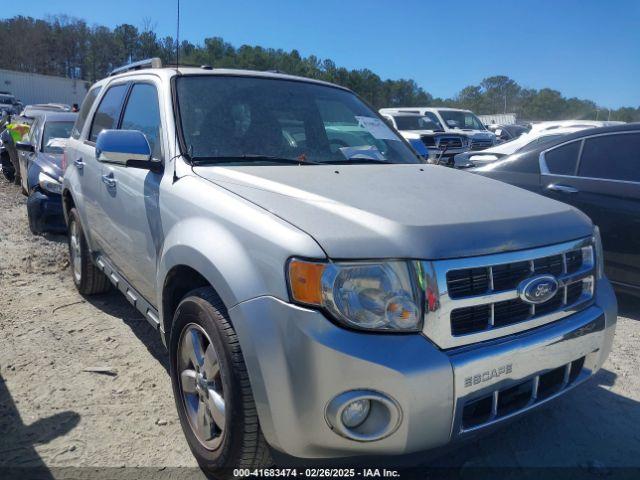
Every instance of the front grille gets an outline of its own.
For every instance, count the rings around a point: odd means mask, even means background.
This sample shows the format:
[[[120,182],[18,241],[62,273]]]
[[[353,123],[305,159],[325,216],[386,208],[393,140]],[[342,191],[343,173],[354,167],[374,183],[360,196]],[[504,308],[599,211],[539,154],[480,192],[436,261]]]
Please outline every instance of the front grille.
[[[460,137],[440,137],[437,143],[438,147],[442,149],[442,148],[446,147],[448,149],[458,149],[463,147],[463,139]]]
[[[493,145],[493,141],[489,140],[472,140],[471,145],[471,150],[483,150],[489,148]]]
[[[532,406],[557,394],[573,384],[577,379],[584,367],[585,356],[570,363],[525,380],[515,385],[494,391],[488,394],[465,403],[462,412],[462,431],[478,428]]]
[[[436,143],[434,137],[426,135],[424,135],[420,137],[424,145],[428,147],[435,147],[436,145]]]
[[[544,257],[526,261],[495,265],[487,267],[456,270],[447,272],[447,285],[450,298],[455,299],[481,294],[505,290],[514,289],[525,279],[535,274],[550,274],[558,276],[564,273],[564,258],[566,258],[567,273],[574,273],[583,267],[583,255],[582,250],[575,250],[563,254]]]
[[[433,312],[427,312],[424,333],[443,348],[456,347],[516,333],[559,320],[588,306],[593,298],[595,258],[591,239],[584,239],[554,246],[511,253],[503,253],[466,259],[446,260],[434,263],[434,276],[438,278],[438,285],[446,284],[446,291],[441,293],[440,300]],[[525,300],[519,289],[523,281],[538,275],[552,275],[558,282],[558,292],[542,304],[533,304]]]

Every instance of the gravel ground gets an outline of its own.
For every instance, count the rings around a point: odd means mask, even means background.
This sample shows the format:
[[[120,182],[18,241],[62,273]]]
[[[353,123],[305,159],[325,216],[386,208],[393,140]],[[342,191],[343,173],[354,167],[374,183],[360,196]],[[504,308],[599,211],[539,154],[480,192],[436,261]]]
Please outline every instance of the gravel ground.
[[[171,391],[167,354],[155,330],[116,292],[84,299],[77,293],[70,277],[65,237],[32,236],[27,225],[25,199],[16,187],[2,180],[0,188],[0,467],[41,467],[60,472],[59,467],[152,467],[173,472],[169,478],[200,477],[196,470],[170,468],[196,466],[181,431]],[[435,465],[459,468],[488,467],[570,466],[587,476],[609,475],[614,467],[640,467],[640,301],[621,296],[619,323],[613,352],[603,369],[588,383],[552,403],[478,441],[448,452],[436,460]],[[102,374],[86,370],[103,369]]]

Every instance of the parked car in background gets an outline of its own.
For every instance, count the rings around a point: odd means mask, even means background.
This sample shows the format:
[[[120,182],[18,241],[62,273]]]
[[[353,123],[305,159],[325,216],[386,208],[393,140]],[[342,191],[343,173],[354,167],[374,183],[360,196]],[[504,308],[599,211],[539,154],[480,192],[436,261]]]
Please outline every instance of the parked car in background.
[[[62,208],[61,195],[63,171],[62,164],[63,151],[74,123],[77,117],[77,113],[46,113],[36,117],[27,138],[16,144],[21,173],[22,190],[28,195],[27,204],[29,225],[32,233],[55,232],[62,232],[66,231]]]
[[[585,212],[600,229],[603,243],[606,275],[618,289],[640,295],[640,123],[583,130],[560,138],[524,152],[507,157],[499,161],[472,171],[478,174],[506,182],[572,205]]]
[[[437,107],[437,108],[418,107],[412,108],[407,107],[405,108],[385,108],[380,110],[380,114],[405,113],[417,113],[424,116],[430,114],[434,115],[442,127],[445,133],[451,134],[464,135],[470,139],[469,150],[480,150],[488,148],[492,146],[496,143],[496,136],[486,128],[473,112],[461,109]]]
[[[25,117],[33,117],[43,112],[55,111],[60,112],[71,112],[71,106],[66,104],[52,103],[48,103],[44,104],[35,104],[27,105],[20,114],[20,116]]]
[[[516,124],[507,125],[495,124],[487,125],[487,129],[495,134],[497,139],[497,143],[507,142],[515,139],[526,133],[530,130],[530,127],[528,126]]]
[[[70,111],[69,105],[49,103],[51,104],[45,104],[27,105],[20,114],[11,116],[11,121],[0,135],[2,142],[2,147],[6,155],[0,153],[2,156],[3,174],[7,180],[12,181],[17,185],[21,185],[21,173],[18,156],[15,144],[23,139],[29,133],[30,127],[36,117],[46,113],[59,111],[60,112]]]
[[[547,131],[562,128],[595,128],[609,126],[622,125],[626,122],[618,121],[607,121],[585,120],[573,119],[575,120],[546,121],[540,122],[536,122],[528,124],[531,132],[543,131]]]
[[[7,92],[0,92],[0,116],[9,115],[14,115],[18,113],[21,109],[22,104],[15,98],[15,96]]]
[[[270,466],[272,449],[297,458],[330,459],[415,453],[469,438],[554,399],[596,374],[611,350],[617,316],[615,296],[601,268],[600,239],[590,220],[572,207],[511,186],[452,169],[424,164],[396,131],[348,89],[321,81],[269,72],[198,68],[145,68],[142,61],[97,82],[88,93],[65,151],[69,163],[63,179],[63,205],[69,228],[70,273],[78,290],[87,296],[115,286],[159,332],[169,351],[169,367],[177,410],[187,442],[201,467],[216,479],[237,467],[249,469]]]
[[[448,164],[455,154],[467,151],[470,145],[469,136],[446,133],[437,116],[429,111],[424,115],[417,113],[386,113],[381,109],[381,114],[389,124],[399,131],[402,136],[416,148],[427,148],[426,156],[431,161],[439,159]]]
[[[522,135],[516,139],[495,146],[488,149],[476,152],[468,152],[456,155],[454,159],[454,164],[456,168],[467,168],[480,166],[488,164],[512,154],[550,142],[554,141],[564,136],[590,127],[577,127],[573,128],[562,128],[547,130],[532,131]]]

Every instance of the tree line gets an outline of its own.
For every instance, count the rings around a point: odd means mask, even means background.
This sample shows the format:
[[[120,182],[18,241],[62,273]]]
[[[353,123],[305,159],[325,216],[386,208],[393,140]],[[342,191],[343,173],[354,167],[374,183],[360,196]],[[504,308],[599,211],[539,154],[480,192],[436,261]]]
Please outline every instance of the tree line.
[[[179,56],[181,64],[206,65],[217,67],[263,70],[272,70],[319,79],[339,84],[352,89],[376,108],[408,106],[446,106],[467,108],[479,114],[516,113],[520,120],[588,119],[640,121],[640,107],[625,107],[613,110],[600,107],[593,101],[575,98],[566,98],[559,91],[548,88],[537,89],[525,88],[507,76],[492,76],[475,85],[466,86],[453,98],[435,98],[411,79],[383,79],[370,69],[349,69],[337,66],[331,59],[321,59],[313,55],[304,57],[295,49],[289,51],[245,45],[236,47],[218,37],[209,37],[200,46],[185,40],[180,43]],[[158,36],[151,21],[145,20],[141,28],[128,24],[122,24],[112,29],[98,25],[90,26],[83,20],[62,15],[42,19],[20,16],[0,20],[0,68],[83,79],[93,82],[103,77],[112,69],[132,61],[156,56],[161,58],[164,64],[171,64],[176,62],[176,40],[170,36],[162,37]]]

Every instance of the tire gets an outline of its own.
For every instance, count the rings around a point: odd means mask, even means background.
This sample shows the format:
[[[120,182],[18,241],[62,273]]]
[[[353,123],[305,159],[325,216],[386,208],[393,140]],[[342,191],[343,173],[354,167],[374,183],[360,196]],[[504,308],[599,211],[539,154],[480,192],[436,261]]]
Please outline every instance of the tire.
[[[69,247],[71,271],[75,286],[82,295],[90,295],[107,292],[111,287],[111,283],[104,273],[97,268],[93,263],[84,235],[77,210],[73,207],[69,213],[69,219],[68,242]]]
[[[270,450],[261,430],[249,380],[240,345],[234,329],[229,320],[224,305],[211,287],[203,287],[189,292],[180,303],[175,312],[170,337],[170,369],[175,401],[183,431],[191,450],[203,471],[209,476],[216,478],[230,478],[233,468],[263,468],[272,465]],[[198,361],[193,347],[195,339],[199,344],[199,351],[204,353],[199,369],[194,365]],[[219,408],[219,398],[223,400],[223,409]],[[201,412],[205,422],[198,422]],[[199,430],[197,424],[205,425]]]
[[[37,223],[32,213],[31,208],[30,209],[28,205],[27,210],[29,228],[32,234],[35,235],[40,235],[42,232],[37,227]]]
[[[5,152],[1,154],[1,158],[2,172],[5,179],[10,182],[13,182],[15,177],[15,171],[9,157],[9,153]]]

